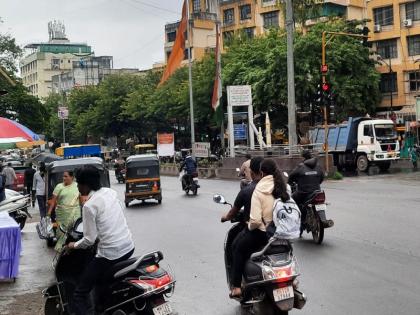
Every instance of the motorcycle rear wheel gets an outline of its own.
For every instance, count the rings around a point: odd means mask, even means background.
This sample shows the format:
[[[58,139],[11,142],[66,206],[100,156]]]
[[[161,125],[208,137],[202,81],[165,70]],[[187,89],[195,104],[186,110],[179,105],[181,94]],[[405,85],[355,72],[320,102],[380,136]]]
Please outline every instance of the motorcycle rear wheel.
[[[275,304],[274,302],[267,298],[265,298],[262,302],[258,303],[253,308],[257,311],[256,314],[273,315],[287,315],[290,313],[287,311],[283,311],[279,309],[278,308]]]
[[[318,215],[316,215],[314,219],[314,223],[315,225],[312,229],[312,235],[313,239],[317,244],[321,244],[323,240],[324,236],[324,228]]]

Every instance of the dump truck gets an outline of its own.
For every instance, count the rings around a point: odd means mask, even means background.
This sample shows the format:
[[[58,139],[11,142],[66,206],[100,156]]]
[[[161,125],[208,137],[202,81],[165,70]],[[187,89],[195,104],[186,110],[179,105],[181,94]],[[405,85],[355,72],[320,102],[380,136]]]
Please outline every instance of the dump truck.
[[[351,170],[357,170],[363,172],[367,171],[371,165],[376,165],[383,171],[389,169],[391,162],[400,159],[400,148],[394,122],[387,119],[373,119],[369,117],[361,117],[355,118],[351,117],[345,122],[340,124],[328,126],[328,151],[333,157],[334,164],[340,172],[342,169]],[[325,143],[325,126],[317,126],[309,131],[311,143]],[[323,146],[322,150],[325,155],[326,146]]]

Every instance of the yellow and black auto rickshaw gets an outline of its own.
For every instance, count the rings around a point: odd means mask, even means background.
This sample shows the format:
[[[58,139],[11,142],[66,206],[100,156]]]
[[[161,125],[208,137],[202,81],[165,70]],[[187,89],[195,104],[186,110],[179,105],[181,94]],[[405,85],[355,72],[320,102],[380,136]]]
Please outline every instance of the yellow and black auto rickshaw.
[[[160,175],[159,160],[157,156],[152,154],[145,154],[143,155],[136,155],[128,157],[126,161],[126,180],[125,205],[128,207],[131,201],[136,200],[145,201],[143,200],[153,199],[157,200],[160,205],[162,201],[162,193],[160,179]]]

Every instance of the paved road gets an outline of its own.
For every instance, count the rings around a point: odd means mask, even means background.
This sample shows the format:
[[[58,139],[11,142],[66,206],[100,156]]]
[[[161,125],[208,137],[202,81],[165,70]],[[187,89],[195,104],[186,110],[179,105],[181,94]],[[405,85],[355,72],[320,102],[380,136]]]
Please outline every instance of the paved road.
[[[325,242],[320,246],[313,244],[309,235],[295,244],[295,252],[299,260],[302,274],[300,278],[301,288],[308,296],[308,302],[304,310],[291,312],[294,314],[310,315],[373,314],[399,314],[420,315],[420,240],[418,233],[420,222],[420,172],[405,174],[347,178],[339,182],[330,181],[324,185],[330,206],[327,213],[335,220],[336,226],[326,231]],[[201,180],[202,187],[198,196],[190,197],[182,193],[177,178],[163,177],[162,182],[164,192],[162,206],[152,202],[127,208],[126,215],[136,243],[136,255],[158,248],[165,254],[165,263],[170,265],[176,274],[177,284],[175,294],[172,299],[174,307],[179,314],[222,315],[233,315],[241,313],[237,304],[228,298],[223,261],[223,242],[229,223],[221,224],[219,219],[227,207],[212,203],[212,194],[221,193],[232,202],[239,188],[239,182],[215,180]],[[24,235],[27,249],[22,258],[22,276],[15,285],[0,285],[0,296],[6,292],[10,296],[23,290],[29,292],[45,286],[51,278],[49,267],[51,255],[37,238],[30,224]],[[123,199],[124,185],[116,184],[115,178],[111,177],[114,187]],[[31,258],[33,253],[39,253],[36,259]]]
[[[315,315],[362,314],[420,314],[420,239],[418,233],[420,225],[420,173],[351,178],[336,182],[329,182],[324,185],[330,206],[328,213],[336,222],[335,228],[326,231],[325,242],[320,246],[313,244],[309,234],[295,245],[295,249],[301,268],[301,288],[307,295],[309,300],[304,310],[294,313]],[[181,314],[209,314],[231,315],[239,313],[239,307],[227,297],[223,260],[223,242],[229,223],[221,224],[219,219],[226,207],[212,203],[212,194],[221,192],[229,200],[233,200],[238,190],[239,182],[212,180],[201,180],[202,189],[197,197],[189,197],[182,193],[177,178],[163,178],[164,196],[162,205],[151,204],[134,206],[125,211],[135,238],[138,252],[159,248],[165,254],[166,260],[175,271],[178,283],[173,299],[176,310]],[[116,189],[123,195],[123,185],[115,185]]]

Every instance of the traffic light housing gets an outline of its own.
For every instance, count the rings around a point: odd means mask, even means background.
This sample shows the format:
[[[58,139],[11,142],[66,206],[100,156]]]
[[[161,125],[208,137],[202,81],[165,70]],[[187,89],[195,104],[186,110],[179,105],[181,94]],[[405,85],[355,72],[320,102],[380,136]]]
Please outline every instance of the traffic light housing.
[[[368,41],[368,37],[370,30],[367,26],[363,27],[362,31],[362,35],[366,37],[363,37],[362,44],[364,46],[370,48],[372,47],[372,43]]]

